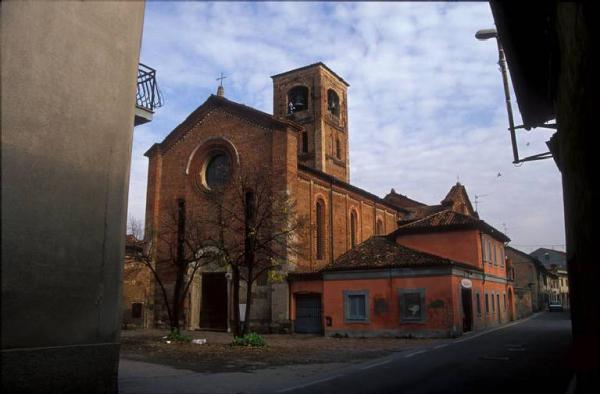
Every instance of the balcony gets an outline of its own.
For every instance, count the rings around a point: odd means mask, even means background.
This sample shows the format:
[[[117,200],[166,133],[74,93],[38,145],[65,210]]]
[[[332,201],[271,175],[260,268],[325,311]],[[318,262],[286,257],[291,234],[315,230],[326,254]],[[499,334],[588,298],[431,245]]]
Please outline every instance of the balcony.
[[[163,105],[163,100],[156,81],[156,70],[141,63],[140,62],[138,70],[137,83],[136,106],[134,124],[134,126],[142,125],[151,121],[155,110]]]

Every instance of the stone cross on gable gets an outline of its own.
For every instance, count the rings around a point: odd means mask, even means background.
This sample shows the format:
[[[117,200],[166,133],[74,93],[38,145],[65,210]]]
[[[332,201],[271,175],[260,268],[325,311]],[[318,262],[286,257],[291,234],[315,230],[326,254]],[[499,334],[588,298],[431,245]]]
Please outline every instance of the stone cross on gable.
[[[223,79],[227,78],[228,77],[224,76],[222,72],[221,73],[220,77],[215,80],[221,81],[217,91],[217,96],[224,97],[224,89],[222,83]]]
[[[215,80],[219,80],[220,82],[220,86],[222,86],[222,83],[223,79],[227,78],[226,75],[225,77],[221,71],[220,77]]]

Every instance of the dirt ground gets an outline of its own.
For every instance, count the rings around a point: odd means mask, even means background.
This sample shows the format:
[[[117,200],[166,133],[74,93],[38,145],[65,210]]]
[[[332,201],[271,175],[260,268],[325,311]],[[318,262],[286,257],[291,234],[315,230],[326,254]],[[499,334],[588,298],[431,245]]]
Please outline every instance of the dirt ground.
[[[158,363],[200,372],[232,372],[247,371],[276,366],[287,365],[350,362],[357,362],[384,356],[394,352],[402,352],[421,345],[429,344],[441,340],[427,339],[372,338],[336,338],[310,335],[278,334],[264,335],[267,346],[258,348],[231,346],[233,335],[222,332],[200,331],[187,331],[182,334],[194,339],[199,338],[207,339],[207,343],[201,345],[190,343],[175,343],[167,344],[163,338],[168,334],[168,330],[148,329],[124,330],[121,335],[121,357],[133,360]]]

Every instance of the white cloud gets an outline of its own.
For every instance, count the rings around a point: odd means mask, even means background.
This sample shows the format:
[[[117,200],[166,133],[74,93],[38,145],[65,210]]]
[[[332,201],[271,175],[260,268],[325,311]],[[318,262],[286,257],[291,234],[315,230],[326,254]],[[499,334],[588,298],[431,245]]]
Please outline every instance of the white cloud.
[[[217,77],[221,71],[229,77],[224,81],[226,97],[267,112],[272,112],[271,75],[322,60],[352,85],[349,90],[350,151],[352,183],[382,196],[393,187],[399,192],[427,203],[438,203],[459,177],[473,200],[475,194],[482,195],[479,206],[483,219],[502,230],[504,222],[515,244],[564,244],[564,237],[560,175],[552,161],[527,163],[517,168],[513,166],[496,46],[492,41],[478,42],[473,35],[478,29],[492,27],[493,21],[488,3],[257,3],[201,2],[163,3],[147,2],[141,61],[157,69],[159,83],[166,99],[166,106],[158,110],[153,123],[135,129],[129,206],[131,215],[144,219],[147,163],[143,152],[166,135],[217,88]],[[550,135],[540,130],[518,135],[523,155],[546,151],[545,142]]]

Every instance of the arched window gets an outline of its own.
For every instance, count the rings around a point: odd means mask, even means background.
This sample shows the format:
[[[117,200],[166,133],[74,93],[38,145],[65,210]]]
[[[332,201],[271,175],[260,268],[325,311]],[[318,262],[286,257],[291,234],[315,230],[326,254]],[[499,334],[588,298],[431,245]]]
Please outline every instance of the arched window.
[[[341,143],[339,138],[340,137],[336,138],[336,158],[341,160],[342,156],[341,147]]]
[[[489,308],[489,297],[488,293],[485,293],[485,309],[486,313],[489,313],[490,309]]]
[[[335,116],[339,116],[340,110],[339,96],[337,94],[334,90],[330,89],[329,89],[327,93],[328,106],[328,110],[331,114]]]
[[[496,293],[496,303],[498,312],[500,315],[501,311],[500,304],[500,300],[499,293]]]
[[[325,220],[324,203],[322,200],[318,200],[316,204],[316,259],[320,260],[324,258],[325,245],[325,241],[324,237],[325,233]]]
[[[224,153],[219,152],[212,157],[208,162],[206,166],[205,173],[205,180],[206,184],[210,189],[217,188],[224,186],[229,179],[231,170],[231,161],[228,155]]]
[[[351,239],[351,247],[355,247],[357,243],[357,216],[356,211],[352,210],[351,212],[350,219],[350,229],[351,235],[350,233]]]
[[[383,222],[381,219],[377,219],[376,226],[376,235],[384,235],[384,229]]]
[[[288,91],[288,114],[299,112],[308,109],[308,88],[304,86],[297,86]]]

